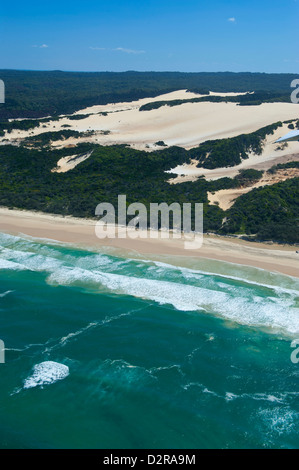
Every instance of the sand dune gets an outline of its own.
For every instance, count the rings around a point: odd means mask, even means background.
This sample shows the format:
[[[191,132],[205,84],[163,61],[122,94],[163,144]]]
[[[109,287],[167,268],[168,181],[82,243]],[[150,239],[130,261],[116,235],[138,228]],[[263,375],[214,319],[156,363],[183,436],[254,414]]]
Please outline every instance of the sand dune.
[[[175,145],[190,149],[207,140],[225,138],[251,132],[280,120],[284,121],[299,118],[299,105],[288,103],[265,103],[259,106],[239,106],[234,103],[213,103],[209,102],[193,103],[188,103],[173,107],[164,106],[158,109],[140,113],[139,108],[144,104],[155,101],[192,98],[200,96],[182,90],[153,98],[148,98],[129,103],[119,103],[100,106],[95,106],[78,111],[74,114],[90,114],[85,119],[71,120],[65,117],[58,121],[51,121],[38,128],[28,132],[15,130],[3,138],[13,141],[44,132],[63,130],[62,126],[69,125],[68,129],[83,132],[94,130],[94,135],[80,139],[72,138],[53,143],[53,147],[63,147],[83,141],[92,141],[102,145],[127,144],[134,148],[149,151],[159,148],[155,143],[162,140],[169,146]],[[103,135],[103,131],[110,131],[109,135]]]

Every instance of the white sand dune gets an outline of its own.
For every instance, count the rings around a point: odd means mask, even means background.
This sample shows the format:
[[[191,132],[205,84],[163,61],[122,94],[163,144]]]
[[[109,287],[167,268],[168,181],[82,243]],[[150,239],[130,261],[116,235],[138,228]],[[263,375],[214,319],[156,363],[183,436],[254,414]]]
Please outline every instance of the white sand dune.
[[[159,148],[155,143],[162,140],[169,146],[175,145],[190,149],[207,140],[231,137],[255,131],[260,128],[280,120],[282,121],[299,118],[299,105],[290,103],[265,103],[259,106],[239,106],[234,103],[213,103],[209,102],[193,103],[188,103],[173,107],[165,106],[155,110],[139,112],[139,108],[144,104],[155,101],[193,98],[200,96],[183,90],[152,98],[148,98],[129,103],[118,103],[92,107],[81,110],[73,114],[90,114],[85,119],[75,120],[70,120],[67,116],[58,121],[52,121],[30,131],[14,131],[4,136],[0,142],[5,138],[10,141],[14,141],[45,132],[63,130],[66,124],[68,129],[80,132],[94,131],[94,135],[77,139],[73,138],[52,143],[54,147],[63,147],[85,141],[91,141],[104,145],[127,144],[137,149],[149,151]],[[110,131],[109,135],[103,135],[103,131]],[[232,93],[226,94],[217,95],[232,95]],[[109,113],[104,115],[98,113]]]

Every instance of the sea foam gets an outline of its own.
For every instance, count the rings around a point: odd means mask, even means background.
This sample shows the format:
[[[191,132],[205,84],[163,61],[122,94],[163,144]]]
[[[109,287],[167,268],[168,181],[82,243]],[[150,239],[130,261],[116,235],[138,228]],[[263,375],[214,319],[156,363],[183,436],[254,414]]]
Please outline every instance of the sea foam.
[[[48,282],[67,285],[79,282],[103,287],[118,294],[129,295],[157,302],[162,305],[168,304],[181,311],[201,311],[213,313],[226,319],[250,326],[270,328],[274,331],[281,330],[291,334],[299,333],[299,312],[295,305],[295,298],[291,295],[277,297],[273,295],[265,297],[255,295],[254,287],[245,297],[238,287],[233,292],[213,289],[174,282],[135,277],[97,271],[90,271],[79,268],[68,269],[62,268],[49,276]]]
[[[298,283],[295,279],[289,281],[289,285],[284,286],[249,280],[230,274],[220,274],[182,267],[177,267],[163,262],[146,260],[123,259],[110,255],[76,250],[72,247],[55,247],[15,237],[0,234],[0,268],[14,270],[27,270],[47,273],[47,283],[54,285],[71,285],[89,288],[99,292],[107,291],[120,295],[132,296],[165,305],[170,305],[181,311],[199,311],[215,315],[245,325],[257,327],[265,327],[273,332],[281,332],[293,335],[299,333],[298,289],[296,290]],[[277,275],[269,273],[267,280],[275,281]]]
[[[63,364],[51,361],[46,361],[39,364],[36,364],[33,369],[33,373],[25,380],[23,388],[26,389],[33,388],[37,386],[41,386],[53,384],[59,380],[65,379],[69,374],[69,367]]]

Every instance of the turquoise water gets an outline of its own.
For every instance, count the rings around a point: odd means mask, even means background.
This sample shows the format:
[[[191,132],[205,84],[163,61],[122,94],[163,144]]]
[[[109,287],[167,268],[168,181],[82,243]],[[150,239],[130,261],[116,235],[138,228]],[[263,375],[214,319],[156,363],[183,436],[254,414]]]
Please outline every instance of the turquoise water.
[[[0,365],[0,448],[9,448],[294,448],[298,448],[299,414],[298,385],[299,365],[291,362],[291,340],[299,337],[298,279],[226,263],[167,258],[151,260],[131,253],[125,257],[111,251],[97,253],[59,244],[0,234],[0,337],[6,345],[6,363]]]

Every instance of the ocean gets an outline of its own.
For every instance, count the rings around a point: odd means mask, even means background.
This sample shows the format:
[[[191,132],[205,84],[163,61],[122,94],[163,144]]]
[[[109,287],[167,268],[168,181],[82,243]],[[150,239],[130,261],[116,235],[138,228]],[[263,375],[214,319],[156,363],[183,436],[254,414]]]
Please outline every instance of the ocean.
[[[291,361],[291,341],[299,337],[299,280],[259,269],[215,261],[160,256],[153,259],[134,253],[122,253],[107,248],[99,252],[54,242],[2,234],[0,238],[0,338],[5,344],[5,363],[0,365],[0,448],[190,449],[241,448],[298,448],[299,416],[298,384],[299,366]]]

